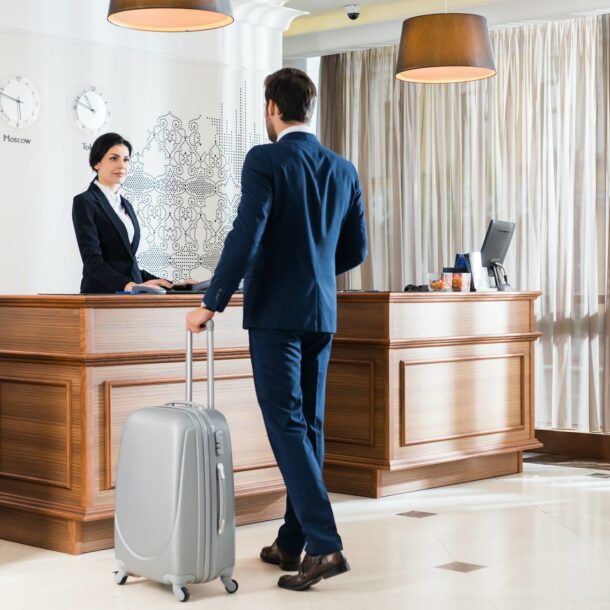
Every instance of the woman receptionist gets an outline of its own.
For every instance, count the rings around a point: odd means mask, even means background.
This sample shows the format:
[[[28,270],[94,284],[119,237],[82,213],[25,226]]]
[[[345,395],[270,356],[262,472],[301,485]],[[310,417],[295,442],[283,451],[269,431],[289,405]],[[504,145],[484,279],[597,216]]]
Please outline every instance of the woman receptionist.
[[[76,196],[73,202],[72,217],[78,245],[83,263],[83,276],[81,284],[81,293],[111,293],[131,290],[135,284],[147,284],[169,288],[173,285],[166,280],[155,276],[139,267],[135,258],[140,239],[140,228],[132,204],[118,193],[119,188],[125,180],[132,150],[131,144],[117,133],[107,133],[97,138],[90,149],[89,164],[97,175],[86,191]]]

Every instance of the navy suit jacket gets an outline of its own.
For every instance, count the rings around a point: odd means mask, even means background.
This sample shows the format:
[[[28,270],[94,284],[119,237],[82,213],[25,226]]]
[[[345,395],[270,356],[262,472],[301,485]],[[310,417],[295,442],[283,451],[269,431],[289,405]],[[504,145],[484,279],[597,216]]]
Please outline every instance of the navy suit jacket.
[[[253,147],[247,155],[242,170],[242,197],[231,232],[227,236],[221,257],[203,301],[207,308],[222,312],[243,276],[244,280],[244,327],[332,333],[336,331],[336,276],[360,264],[366,256],[367,248],[363,203],[357,173],[352,164],[321,145],[314,135],[303,132],[292,132],[281,138],[279,142]]]
[[[81,293],[111,293],[123,290],[126,284],[132,281],[138,283],[157,277],[139,268],[136,259],[136,255],[140,239],[140,228],[133,207],[125,198],[121,197],[121,201],[134,226],[134,237],[130,244],[125,226],[110,204],[101,190],[92,182],[87,191],[76,196],[73,201],[72,217],[78,245],[83,263],[83,275],[81,285]]]

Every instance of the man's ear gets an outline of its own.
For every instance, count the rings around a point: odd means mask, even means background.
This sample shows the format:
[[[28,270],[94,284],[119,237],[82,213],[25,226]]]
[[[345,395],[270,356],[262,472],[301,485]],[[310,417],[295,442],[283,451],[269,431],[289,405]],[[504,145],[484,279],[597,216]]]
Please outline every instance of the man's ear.
[[[267,105],[267,111],[268,115],[272,117],[274,116],[278,116],[278,118],[281,118],[277,104],[272,100],[268,100]]]

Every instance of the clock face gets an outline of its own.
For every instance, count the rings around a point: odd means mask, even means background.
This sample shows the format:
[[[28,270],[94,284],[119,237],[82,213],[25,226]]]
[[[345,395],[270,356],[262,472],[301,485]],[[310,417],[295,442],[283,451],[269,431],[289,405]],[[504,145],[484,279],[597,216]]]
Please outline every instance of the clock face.
[[[69,112],[77,127],[81,130],[90,135],[95,135],[99,133],[107,126],[110,121],[111,115],[109,104],[99,89],[92,85],[78,89],[69,99]]]
[[[32,124],[37,117],[40,109],[40,102],[37,89],[31,81],[24,77],[16,75],[7,78],[0,82],[0,116],[9,126],[17,128],[25,128]]]

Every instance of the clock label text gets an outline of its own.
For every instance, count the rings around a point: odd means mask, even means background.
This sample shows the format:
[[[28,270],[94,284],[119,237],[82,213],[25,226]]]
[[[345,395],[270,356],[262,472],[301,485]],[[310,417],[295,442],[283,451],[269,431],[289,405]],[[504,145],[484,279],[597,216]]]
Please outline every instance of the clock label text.
[[[7,134],[3,134],[3,142],[13,143],[18,144],[29,144],[31,143],[31,139],[27,138],[22,138],[11,136]]]

